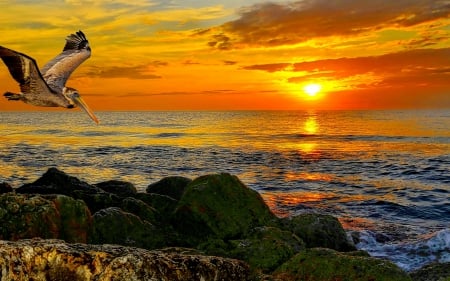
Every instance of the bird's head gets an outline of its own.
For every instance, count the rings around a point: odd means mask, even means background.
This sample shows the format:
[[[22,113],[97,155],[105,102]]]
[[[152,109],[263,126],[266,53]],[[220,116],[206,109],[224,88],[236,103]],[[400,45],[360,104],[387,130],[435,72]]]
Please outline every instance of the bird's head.
[[[98,118],[96,117],[92,111],[83,100],[79,94],[77,90],[69,87],[64,87],[63,90],[63,94],[65,98],[69,101],[69,106],[67,107],[71,108],[77,106],[81,108],[89,115],[92,120],[98,124],[99,122]]]

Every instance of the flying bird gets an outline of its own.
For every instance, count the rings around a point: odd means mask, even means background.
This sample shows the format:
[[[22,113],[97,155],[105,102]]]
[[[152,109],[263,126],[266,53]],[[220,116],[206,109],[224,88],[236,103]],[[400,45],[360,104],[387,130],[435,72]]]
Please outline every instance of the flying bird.
[[[81,107],[90,117],[94,121],[98,124],[99,120],[97,118],[80,96],[76,89],[64,86],[73,71],[91,55],[91,49],[88,41],[85,35],[81,30],[74,34],[70,34],[66,39],[66,43],[62,52],[50,61],[40,70],[35,60],[31,57],[22,53],[0,46],[0,57],[8,68],[11,75],[20,85],[20,93],[5,92],[4,95],[8,100],[17,101],[21,101],[36,106],[73,108],[77,106]]]

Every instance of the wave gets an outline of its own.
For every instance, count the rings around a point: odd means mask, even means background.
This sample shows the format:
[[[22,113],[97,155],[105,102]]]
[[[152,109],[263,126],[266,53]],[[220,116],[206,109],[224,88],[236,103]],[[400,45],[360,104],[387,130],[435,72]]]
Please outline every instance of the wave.
[[[416,241],[408,242],[385,243],[380,241],[378,233],[367,230],[359,232],[359,243],[356,245],[358,249],[366,251],[372,256],[391,260],[400,267],[407,271],[413,271],[433,262],[439,262],[441,263],[450,262],[450,229],[447,228],[434,233],[429,234],[422,239]]]

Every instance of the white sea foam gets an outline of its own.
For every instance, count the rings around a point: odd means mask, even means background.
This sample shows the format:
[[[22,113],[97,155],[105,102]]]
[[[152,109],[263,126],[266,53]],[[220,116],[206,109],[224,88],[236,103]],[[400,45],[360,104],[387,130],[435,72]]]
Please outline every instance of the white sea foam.
[[[434,233],[424,239],[412,242],[381,243],[376,241],[376,234],[371,231],[362,231],[360,234],[360,242],[356,245],[358,249],[367,251],[371,256],[388,259],[392,261],[404,270],[409,271],[416,270],[431,262],[450,262],[450,229],[447,228]]]

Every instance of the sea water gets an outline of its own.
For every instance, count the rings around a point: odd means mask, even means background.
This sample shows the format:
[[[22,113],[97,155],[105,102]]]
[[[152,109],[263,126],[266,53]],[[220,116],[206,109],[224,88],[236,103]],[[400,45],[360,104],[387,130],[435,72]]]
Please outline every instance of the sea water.
[[[280,216],[290,216],[307,212],[325,213],[337,216],[350,235],[355,238],[358,248],[368,251],[373,256],[390,259],[406,270],[413,270],[431,262],[450,262],[450,110],[410,110],[406,111],[248,111],[96,112],[101,122],[98,126],[80,111],[29,112],[0,112],[0,182],[5,181],[16,187],[35,180],[50,167],[56,167],[89,183],[94,183],[114,179],[132,182],[139,190],[144,191],[147,185],[167,176],[179,175],[191,178],[210,173],[228,172],[238,176],[246,185],[260,192],[273,211]]]

